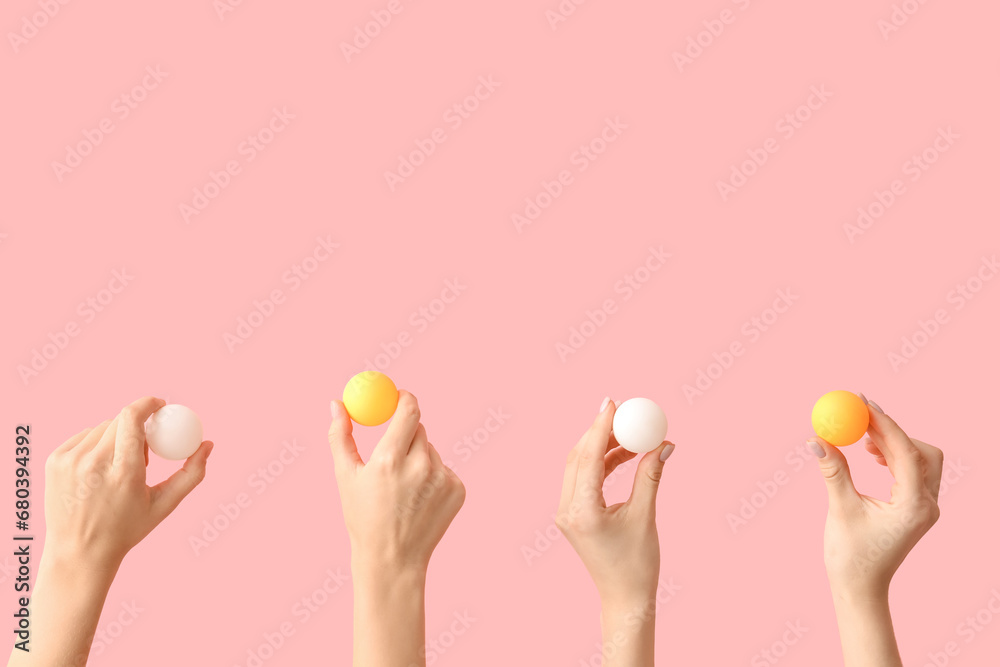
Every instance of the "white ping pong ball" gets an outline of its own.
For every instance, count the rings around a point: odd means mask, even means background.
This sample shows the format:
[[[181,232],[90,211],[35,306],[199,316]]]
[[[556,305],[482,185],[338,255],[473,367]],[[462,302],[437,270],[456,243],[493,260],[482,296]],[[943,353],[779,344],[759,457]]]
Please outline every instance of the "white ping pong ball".
[[[168,404],[153,413],[146,425],[146,440],[151,450],[160,457],[169,460],[182,460],[192,455],[201,446],[203,431],[201,421],[195,412],[189,408],[176,404]]]
[[[612,430],[616,440],[626,450],[640,454],[655,450],[663,441],[667,432],[667,419],[665,413],[654,401],[644,398],[633,398],[625,401],[617,408],[613,420]]]

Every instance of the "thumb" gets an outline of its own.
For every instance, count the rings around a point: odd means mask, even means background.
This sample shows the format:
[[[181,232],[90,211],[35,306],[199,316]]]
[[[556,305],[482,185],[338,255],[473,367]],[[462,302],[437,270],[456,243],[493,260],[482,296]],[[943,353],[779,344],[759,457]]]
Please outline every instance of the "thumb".
[[[353,437],[353,423],[345,407],[341,401],[334,399],[331,403],[331,410],[333,419],[328,434],[328,439],[333,455],[335,467],[338,473],[350,471],[363,464]]]
[[[830,507],[843,507],[850,501],[857,499],[859,495],[854,485],[846,458],[839,448],[830,444],[821,438],[817,437],[807,441],[807,448],[818,458],[820,470],[825,480],[828,492]]]
[[[151,491],[153,497],[151,510],[158,523],[173,512],[180,503],[205,477],[207,460],[214,447],[214,443],[210,441],[205,441],[194,454],[187,459],[182,468],[174,473],[167,479],[153,487]]]
[[[655,501],[666,458],[673,452],[675,445],[669,442],[664,442],[660,446],[644,455],[637,468],[632,493],[628,502],[633,505],[644,509],[655,517]]]

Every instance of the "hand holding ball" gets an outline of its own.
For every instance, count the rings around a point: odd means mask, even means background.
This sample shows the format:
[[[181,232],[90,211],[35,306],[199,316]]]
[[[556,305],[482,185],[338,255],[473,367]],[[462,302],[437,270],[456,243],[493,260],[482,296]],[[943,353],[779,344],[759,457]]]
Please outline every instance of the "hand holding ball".
[[[655,450],[663,441],[667,432],[667,418],[663,411],[654,401],[644,398],[635,398],[624,401],[616,410],[613,420],[612,431],[617,442],[626,450],[640,454]]]
[[[163,407],[153,413],[146,424],[146,441],[153,452],[162,458],[169,460],[180,460],[189,458],[201,446],[203,429],[200,419],[194,411],[182,405],[170,404]]]
[[[869,425],[869,411],[864,401],[854,393],[839,390],[827,393],[815,403],[812,413],[812,424],[816,434],[834,446],[841,447],[855,443],[865,434]]]
[[[378,371],[364,371],[351,378],[343,391],[343,403],[351,419],[357,423],[366,426],[377,426],[389,420],[395,412],[399,397],[397,388],[391,379]]]

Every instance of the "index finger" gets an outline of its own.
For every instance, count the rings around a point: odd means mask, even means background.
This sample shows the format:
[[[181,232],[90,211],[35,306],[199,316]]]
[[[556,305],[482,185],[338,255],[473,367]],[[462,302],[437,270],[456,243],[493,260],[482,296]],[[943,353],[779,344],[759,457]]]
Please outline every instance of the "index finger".
[[[914,445],[922,452],[927,463],[927,470],[925,482],[935,501],[938,499],[943,471],[944,454],[940,449],[917,439],[911,438]]]
[[[597,494],[601,493],[605,477],[605,455],[609,450],[609,445],[614,415],[616,407],[613,401],[609,401],[605,408],[597,417],[580,442],[577,487]]]
[[[126,466],[136,465],[145,470],[145,432],[144,423],[155,411],[167,404],[164,400],[154,397],[144,397],[139,399],[122,409],[118,419],[117,433],[115,441],[114,466]]]
[[[884,457],[891,473],[899,484],[901,489],[908,494],[917,494],[924,485],[924,473],[926,461],[922,453],[893,419],[886,415],[874,404],[868,402],[869,410],[869,434]]]
[[[420,410],[415,396],[406,390],[399,390],[399,398],[395,412],[386,432],[377,444],[373,452],[373,456],[380,455],[395,459],[405,457],[416,434],[420,421]]]
[[[364,465],[353,437],[353,423],[341,401],[335,399],[330,402],[333,419],[328,432],[328,440],[334,457],[335,471],[351,471]]]

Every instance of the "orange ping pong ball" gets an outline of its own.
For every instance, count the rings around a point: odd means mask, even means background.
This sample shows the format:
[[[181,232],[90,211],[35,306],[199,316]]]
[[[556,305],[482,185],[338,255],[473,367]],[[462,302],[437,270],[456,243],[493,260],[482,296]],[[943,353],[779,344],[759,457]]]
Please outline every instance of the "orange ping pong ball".
[[[859,441],[869,427],[869,413],[865,402],[856,394],[846,391],[837,390],[825,394],[815,403],[812,413],[812,423],[815,433],[831,444],[841,448]]]
[[[352,420],[361,425],[368,426],[380,425],[391,418],[396,409],[398,401],[398,390],[390,378],[378,371],[363,371],[350,379],[343,392],[343,402],[348,413]]]

